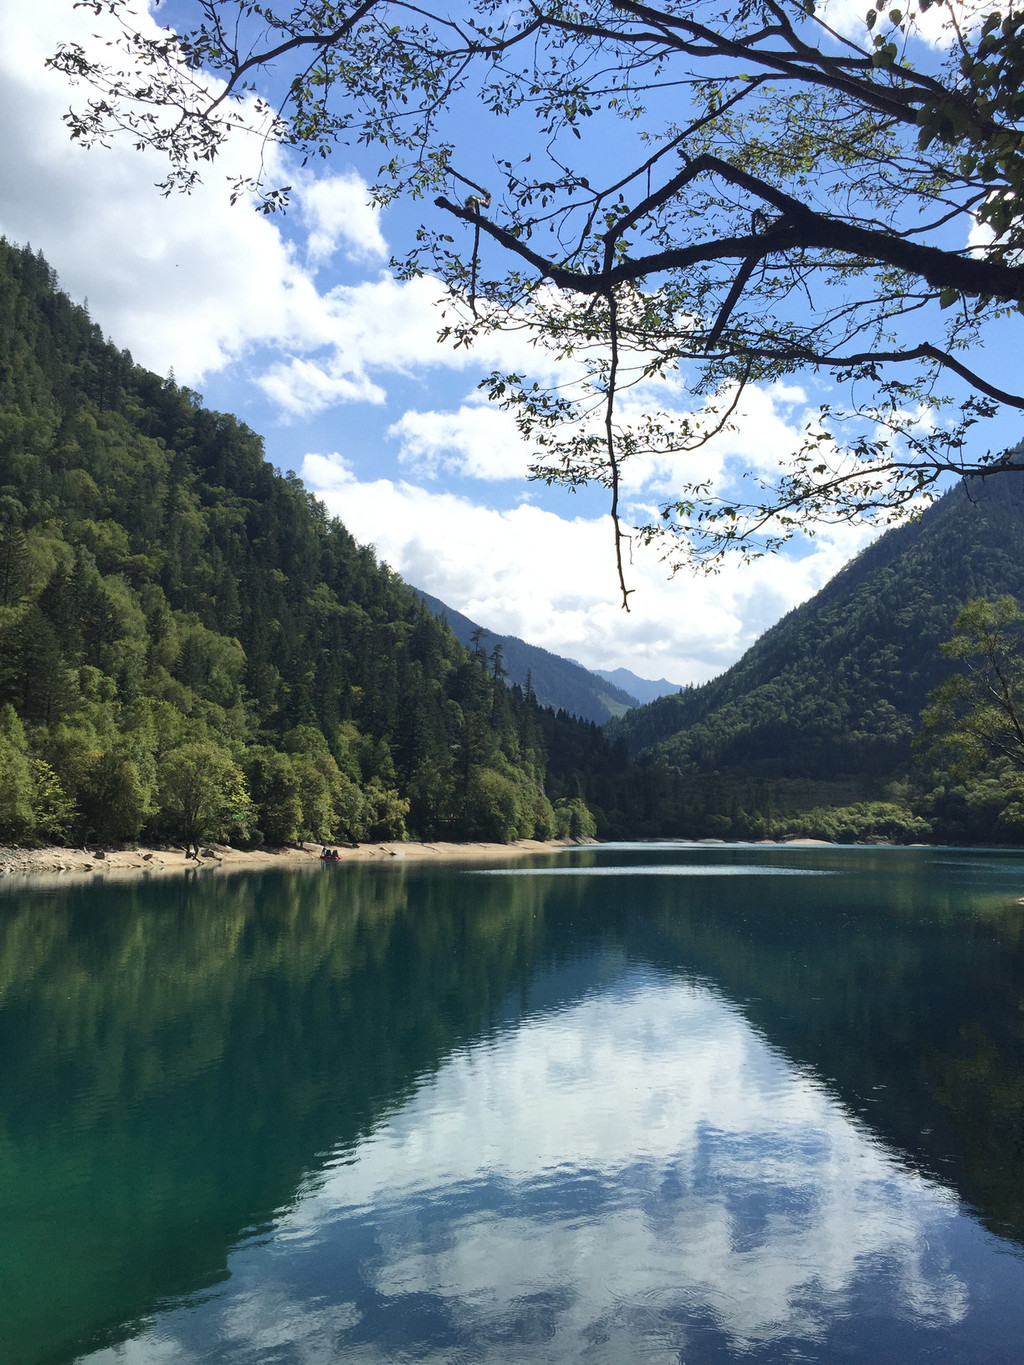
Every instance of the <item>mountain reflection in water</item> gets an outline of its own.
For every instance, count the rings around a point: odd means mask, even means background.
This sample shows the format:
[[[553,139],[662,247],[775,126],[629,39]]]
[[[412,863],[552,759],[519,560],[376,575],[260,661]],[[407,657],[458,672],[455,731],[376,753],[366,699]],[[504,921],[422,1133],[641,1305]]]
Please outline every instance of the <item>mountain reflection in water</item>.
[[[43,1144],[65,1156],[50,1171],[89,1217],[95,1255],[128,1280],[91,1322],[87,1306],[34,1355],[26,1327],[16,1362],[80,1359],[94,1365],[425,1360],[430,1361],[1017,1361],[1024,1332],[1024,1263],[1018,1242],[992,1233],[1016,1214],[995,1192],[1012,1183],[1020,1152],[985,1177],[986,1229],[964,1204],[975,1157],[956,1148],[965,1101],[996,1138],[1021,1086],[1021,941],[1002,889],[1022,866],[1012,858],[952,873],[930,852],[891,862],[806,853],[802,867],[830,877],[776,877],[780,854],[740,876],[740,853],[678,853],[686,873],[647,851],[580,855],[583,869],[610,858],[668,870],[630,885],[620,877],[374,870],[351,877],[239,878],[107,908],[105,931],[95,937],[96,910],[70,893],[36,906],[35,970],[1,979],[0,1044],[31,1004],[68,1012],[42,1025],[65,1050],[51,1057],[53,1106],[36,1102],[32,1124],[4,1114],[6,1168],[12,1177]],[[136,1142],[119,1199],[101,1152],[111,1140],[122,1154]],[[888,1038],[886,1055],[853,1061],[849,1030],[865,1044]],[[119,1048],[117,1083],[89,1048]],[[25,1045],[24,1075],[50,1052],[39,1038]],[[920,1152],[900,1139],[911,1123],[926,1130]],[[67,1251],[80,1257],[91,1233],[79,1225]],[[860,990],[860,1020],[847,1019],[852,988]],[[192,1262],[189,1272],[188,1223],[200,1218]],[[879,901],[881,884],[897,881],[893,902]],[[5,1218],[18,1202],[0,1186]],[[209,1255],[226,1233],[219,1270]]]

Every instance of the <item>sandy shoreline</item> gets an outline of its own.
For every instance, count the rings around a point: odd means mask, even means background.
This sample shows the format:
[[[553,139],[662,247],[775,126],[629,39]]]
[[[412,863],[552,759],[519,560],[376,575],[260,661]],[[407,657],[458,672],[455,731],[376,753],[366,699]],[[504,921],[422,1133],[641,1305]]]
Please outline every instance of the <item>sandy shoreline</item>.
[[[113,850],[49,847],[38,849],[0,848],[0,886],[22,879],[59,878],[62,882],[98,877],[119,879],[145,876],[179,874],[195,870],[218,871],[264,870],[311,865],[320,862],[320,844],[276,849],[239,850],[221,844],[203,845],[199,860],[186,857],[181,847],[146,847]],[[509,844],[489,843],[426,843],[412,842],[374,843],[339,849],[340,863],[374,861],[384,862],[413,861],[458,862],[505,859],[555,851],[567,845],[559,841],[519,840]]]

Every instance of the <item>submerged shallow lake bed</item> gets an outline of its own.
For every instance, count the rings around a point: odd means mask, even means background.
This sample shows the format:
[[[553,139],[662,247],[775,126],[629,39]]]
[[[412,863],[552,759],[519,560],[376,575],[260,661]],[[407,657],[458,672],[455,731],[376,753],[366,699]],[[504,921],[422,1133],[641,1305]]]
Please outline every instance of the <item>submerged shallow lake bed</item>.
[[[1024,1352],[1024,855],[998,851],[642,844],[574,848],[502,866],[356,865],[123,884],[7,889],[0,900],[0,1352],[4,1365],[167,1365],[356,1362],[829,1362],[1013,1362]]]

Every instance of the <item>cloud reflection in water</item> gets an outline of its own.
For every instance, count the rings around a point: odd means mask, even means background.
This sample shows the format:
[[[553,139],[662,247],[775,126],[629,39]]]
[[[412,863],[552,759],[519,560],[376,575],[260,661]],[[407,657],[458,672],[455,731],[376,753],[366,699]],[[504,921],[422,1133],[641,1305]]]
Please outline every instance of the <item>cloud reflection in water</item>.
[[[234,1252],[229,1283],[211,1299],[170,1310],[134,1341],[89,1357],[90,1365],[190,1365],[194,1361],[382,1362],[409,1358],[430,1361],[666,1362],[772,1358],[785,1342],[822,1343],[836,1322],[859,1312],[920,1330],[957,1324],[968,1311],[968,1289],[950,1265],[944,1232],[959,1210],[954,1195],[897,1162],[815,1082],[781,1058],[735,1009],[705,986],[632,968],[615,986],[456,1053],[358,1149],[337,1154],[282,1215],[271,1237]]]

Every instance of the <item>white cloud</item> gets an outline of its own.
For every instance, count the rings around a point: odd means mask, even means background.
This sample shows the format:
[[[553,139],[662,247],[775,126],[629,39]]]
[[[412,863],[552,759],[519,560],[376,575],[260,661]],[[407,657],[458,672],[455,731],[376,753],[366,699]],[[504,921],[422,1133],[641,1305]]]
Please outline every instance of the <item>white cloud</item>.
[[[901,11],[906,17],[908,31],[928,45],[941,50],[955,46],[957,42],[957,27],[961,33],[969,33],[979,25],[987,14],[1002,7],[1001,0],[950,0],[946,3],[932,3],[926,11],[911,0]],[[871,36],[866,24],[867,12],[875,6],[867,0],[826,0],[820,11],[822,17],[838,32],[870,50]],[[888,28],[881,17],[874,33],[888,33]],[[900,41],[898,29],[894,34],[894,40]],[[955,16],[955,27],[951,15]]]
[[[803,388],[777,383],[765,388],[749,385],[724,429],[712,435],[696,449],[680,449],[633,457],[623,466],[621,483],[625,492],[640,500],[671,499],[685,483],[711,481],[730,496],[742,496],[742,490],[735,482],[735,472],[739,468],[757,477],[771,479],[803,440],[804,428],[814,415]],[[618,407],[622,424],[636,423],[657,404],[677,429],[687,420],[694,431],[712,431],[735,396],[727,390],[712,404],[687,408],[685,384],[677,377],[662,394],[650,385],[628,394]]]
[[[456,412],[408,411],[389,428],[388,436],[401,442],[400,461],[418,473],[429,476],[452,472],[468,477],[486,480],[521,479],[526,478],[530,447],[520,437],[513,415],[492,406],[478,403],[461,405]]]
[[[70,103],[87,98],[44,64],[62,40],[88,44],[105,19],[56,0],[26,6],[14,0],[0,0],[4,42],[0,50],[0,85],[5,113],[4,137],[0,143],[0,175],[7,190],[0,205],[0,228],[9,239],[41,248],[73,298],[88,298],[93,318],[143,365],[193,383],[258,345],[277,345],[305,353],[338,339],[335,303],[322,295],[274,220],[257,214],[243,201],[231,207],[226,180],[214,172],[191,195],[162,198],[153,186],[165,174],[160,162],[123,142],[86,151],[72,144],[60,116]],[[323,189],[306,184],[301,199],[312,230],[312,255],[325,251],[328,237],[345,239],[354,250],[377,254],[384,248],[357,177],[349,173],[329,180]],[[254,149],[238,140],[222,156],[235,170],[251,165]],[[157,28],[143,15],[141,27]],[[360,397],[364,386],[351,381]]]
[[[376,278],[353,285],[338,285],[323,296],[318,331],[309,330],[303,339],[309,352],[317,346],[323,353],[317,356],[295,355],[270,367],[258,382],[267,395],[293,417],[310,416],[335,404],[359,399],[380,402],[386,395],[372,374],[412,374],[445,364],[460,370],[478,362],[467,351],[452,352],[437,343],[442,320],[439,305],[441,286],[427,276],[401,283],[385,272]]]
[[[637,503],[637,520],[654,509],[658,498],[669,499],[686,483],[709,480],[720,483],[739,467],[756,476],[771,477],[803,439],[804,428],[814,415],[802,388],[775,384],[768,388],[748,387],[727,428],[700,447],[631,456],[620,468],[620,488]],[[529,465],[537,458],[537,446],[520,435],[513,414],[476,397],[453,410],[409,410],[388,429],[388,436],[400,442],[400,461],[417,475],[431,477],[449,473],[485,481],[527,477]],[[680,430],[684,420],[711,426],[710,408],[703,407],[694,414],[685,410],[686,386],[679,380],[641,385],[619,397],[616,411],[619,427],[636,430],[649,414],[664,412],[666,428]],[[599,431],[604,416],[597,414],[581,425]],[[729,404],[729,393],[721,401]]]
[[[862,528],[830,528],[801,559],[774,557],[746,566],[730,565],[712,577],[668,577],[656,555],[637,548],[626,575],[634,592],[627,615],[619,604],[610,518],[565,517],[524,502],[505,511],[448,493],[388,479],[361,480],[340,455],[308,454],[299,473],[361,542],[374,544],[379,554],[408,581],[496,632],[513,635],[594,668],[625,666],[642,676],[667,677],[679,683],[704,681],[727,666],[785,611],[814,594],[871,535]]]
[[[307,250],[309,259],[317,263],[329,260],[338,248],[339,239],[347,243],[350,258],[356,260],[379,260],[387,256],[387,246],[380,229],[380,212],[370,202],[368,187],[362,179],[353,172],[307,181],[300,185],[297,195],[302,214],[310,229]]]
[[[439,346],[437,336],[444,322],[440,284],[426,277],[401,284],[384,272],[356,284],[319,290],[312,270],[330,260],[341,243],[351,262],[378,262],[388,251],[365,182],[351,169],[318,180],[289,168],[273,147],[259,149],[271,179],[295,179],[296,203],[286,222],[294,243],[283,233],[281,220],[257,214],[242,200],[232,207],[220,164],[236,172],[252,166],[255,151],[240,134],[191,195],[162,197],[153,186],[166,172],[160,161],[122,142],[85,151],[71,142],[60,117],[69,104],[89,96],[44,65],[62,41],[78,41],[88,48],[105,19],[53,0],[26,7],[15,0],[0,0],[4,40],[0,53],[0,86],[5,112],[5,135],[0,144],[0,175],[9,190],[0,206],[0,229],[9,239],[41,248],[73,298],[88,299],[93,318],[143,365],[192,384],[261,347],[277,348],[285,357],[267,367],[260,380],[263,392],[291,418],[313,415],[340,403],[385,401],[380,377],[446,366],[457,372],[523,359],[524,340],[497,338],[476,352]],[[145,13],[138,22],[144,31],[159,31]],[[299,226],[308,229],[304,250]]]
[[[333,288],[322,300],[319,330],[309,329],[304,350],[272,366],[259,382],[265,393],[291,417],[311,417],[329,407],[371,391],[382,393],[379,382],[384,375],[422,376],[426,373],[470,374],[474,381],[492,369],[528,371],[542,379],[577,377],[580,369],[533,345],[528,329],[500,329],[483,332],[470,347],[438,339],[442,329],[464,319],[458,305],[446,298],[443,284],[427,274],[403,282],[382,271],[377,278]],[[426,454],[428,442],[423,440],[421,454]]]
[[[713,576],[680,574],[673,578],[654,550],[635,546],[627,571],[631,610],[623,612],[615,572],[611,520],[606,516],[567,516],[522,502],[510,510],[441,492],[417,482],[361,481],[343,458],[309,455],[302,474],[361,539],[375,543],[381,555],[409,581],[496,632],[515,635],[593,668],[627,667],[640,675],[703,682],[727,666],[780,616],[812,595],[877,533],[867,527],[828,527],[795,555],[778,555],[747,565],[731,562]],[[677,493],[683,481],[730,478],[737,466],[768,477],[799,440],[809,411],[801,388],[776,386],[769,390],[751,388],[731,430],[697,453],[632,460],[623,470],[624,515],[639,522],[657,516],[657,499]],[[402,443],[402,458],[413,475],[432,477],[440,472],[491,480],[522,476],[530,454],[508,415],[476,403],[452,411],[408,412],[390,430]]]
[[[382,404],[386,401],[386,391],[371,378],[356,356],[351,366],[330,372],[314,361],[293,357],[289,362],[274,364],[259,380],[260,389],[286,414],[296,416],[309,416],[341,403],[357,401]]]

